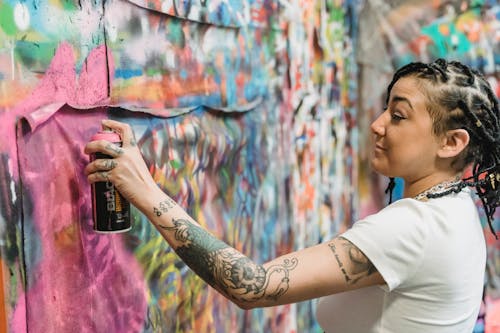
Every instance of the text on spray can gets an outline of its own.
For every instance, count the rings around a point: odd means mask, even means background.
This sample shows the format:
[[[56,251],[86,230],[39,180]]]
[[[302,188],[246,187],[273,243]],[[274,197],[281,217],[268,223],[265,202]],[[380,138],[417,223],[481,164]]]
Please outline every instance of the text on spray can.
[[[92,183],[93,228],[96,232],[103,233],[112,233],[125,232],[131,228],[130,215],[130,203],[118,192],[113,184],[109,181]],[[104,130],[96,133],[92,138],[92,141],[97,140],[105,140],[119,146],[122,144],[119,134],[110,130]],[[102,159],[111,159],[112,157],[108,155],[100,153],[96,153],[91,155],[91,160]]]

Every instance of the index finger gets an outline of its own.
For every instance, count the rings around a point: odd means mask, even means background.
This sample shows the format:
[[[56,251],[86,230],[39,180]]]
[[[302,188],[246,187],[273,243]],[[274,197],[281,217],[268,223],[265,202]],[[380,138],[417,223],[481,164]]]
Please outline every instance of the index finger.
[[[102,125],[113,130],[118,133],[121,137],[122,141],[122,146],[135,146],[136,144],[133,132],[129,124],[109,119],[103,119],[102,121]]]

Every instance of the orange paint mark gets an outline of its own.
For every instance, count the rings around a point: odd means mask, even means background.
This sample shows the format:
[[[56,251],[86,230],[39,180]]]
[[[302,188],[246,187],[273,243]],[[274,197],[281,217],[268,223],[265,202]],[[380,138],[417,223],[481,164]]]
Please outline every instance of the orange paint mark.
[[[312,198],[316,197],[315,196],[315,188],[310,182],[306,181],[302,186],[303,186],[303,190],[299,192],[296,201],[298,209],[298,210],[303,212],[305,211],[309,211],[313,209],[313,202]]]
[[[432,3],[432,7],[436,9],[441,7],[439,6],[442,6],[442,0],[433,0]]]
[[[128,100],[142,100],[147,101],[148,106],[154,105],[163,107],[175,107],[178,101],[176,100],[180,97],[188,95],[200,95],[213,93],[223,89],[222,84],[220,86],[211,78],[201,77],[191,78],[187,80],[181,78],[177,76],[164,76],[161,81],[146,81],[142,78],[138,78],[130,79],[119,89],[112,91],[112,101],[116,102],[123,99]]]
[[[25,99],[34,88],[27,85],[20,81],[6,81],[0,84],[0,108],[11,108],[15,106],[21,100]]]
[[[58,249],[64,250],[68,250],[76,247],[79,243],[79,235],[76,223],[66,226],[60,230],[54,233],[54,243]]]
[[[449,36],[450,32],[449,26],[446,24],[442,24],[438,26],[440,27],[438,28],[440,33],[444,36]]]

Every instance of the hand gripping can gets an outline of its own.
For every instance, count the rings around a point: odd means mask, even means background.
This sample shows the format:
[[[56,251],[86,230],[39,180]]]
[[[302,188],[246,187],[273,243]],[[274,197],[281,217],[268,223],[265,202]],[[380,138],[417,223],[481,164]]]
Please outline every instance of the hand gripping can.
[[[130,203],[118,192],[110,181],[104,182],[95,182],[92,186],[93,227],[96,232],[103,233],[114,233],[125,232],[131,228],[130,217]],[[92,138],[92,141],[97,140],[105,140],[113,143],[119,146],[122,144],[119,134],[110,130],[104,130],[96,133]],[[100,153],[96,153],[91,155],[91,160],[100,159],[111,159],[112,157],[108,155]]]

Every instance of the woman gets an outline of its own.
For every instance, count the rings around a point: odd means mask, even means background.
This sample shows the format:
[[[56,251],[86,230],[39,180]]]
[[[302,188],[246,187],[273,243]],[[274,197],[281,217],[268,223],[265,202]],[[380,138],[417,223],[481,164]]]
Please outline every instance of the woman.
[[[474,186],[482,201],[490,224],[499,201],[500,173],[500,131],[498,103],[486,80],[476,72],[457,62],[447,62],[441,59],[431,64],[413,63],[398,70],[388,88],[387,107],[371,126],[375,141],[372,165],[376,171],[391,178],[400,177],[405,181],[404,198],[355,223],[351,229],[330,241],[285,255],[263,264],[254,263],[247,257],[216,238],[204,229],[155,184],[135,143],[129,125],[106,119],[103,124],[122,135],[123,148],[103,141],[94,141],[87,144],[85,153],[103,152],[115,158],[90,162],[85,169],[90,183],[110,180],[133,205],[143,212],[186,264],[210,285],[243,309],[271,306],[322,297],[318,309],[318,321],[327,332],[451,332],[471,332],[478,314],[483,288],[486,254],[484,237],[476,209],[467,186]],[[464,171],[469,165],[473,177],[462,180]]]

